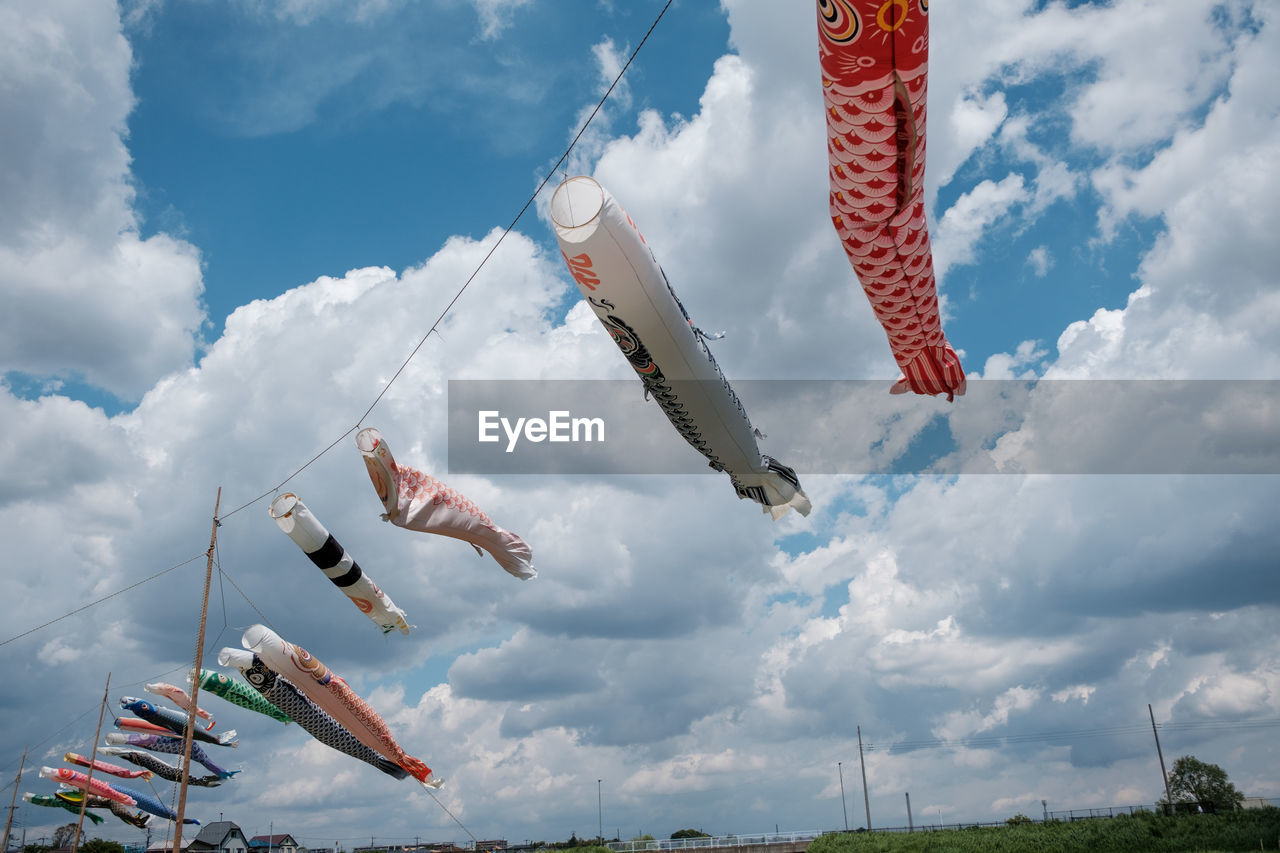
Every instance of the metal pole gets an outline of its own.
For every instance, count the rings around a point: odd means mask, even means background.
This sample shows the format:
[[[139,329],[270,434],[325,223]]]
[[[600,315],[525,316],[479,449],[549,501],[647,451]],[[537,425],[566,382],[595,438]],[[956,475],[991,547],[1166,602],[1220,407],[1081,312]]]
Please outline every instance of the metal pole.
[[[914,831],[912,816],[911,812],[909,792],[905,792],[909,831],[910,832]]]
[[[844,828],[847,833],[848,831],[848,825],[847,810],[845,800],[845,792],[843,782],[841,761],[837,763],[837,764],[840,781],[841,797],[842,801],[842,812],[844,816]]]
[[[1152,707],[1148,703],[1148,708],[1150,717],[1162,774],[1162,778],[1166,792],[1169,813],[1173,812],[1173,803],[1170,791],[1169,784],[1155,722]]]
[[[72,853],[77,851],[85,813],[90,795],[89,784],[92,780],[93,770],[93,764],[96,759],[96,751],[109,694],[109,687],[111,674],[108,672],[97,729],[94,738],[90,761],[86,776],[86,787],[82,798],[76,830],[71,848]]]
[[[25,757],[28,749],[24,748],[19,768],[14,780],[14,791],[11,800],[11,804],[3,835],[3,845],[0,849],[3,853],[7,853],[9,836],[16,802],[16,798],[22,772],[25,765]]]
[[[598,841],[603,844],[602,815],[602,808],[601,779],[597,779],[598,793]]]
[[[859,753],[861,768],[863,789],[864,793],[864,803],[866,811],[867,827],[868,832],[872,829],[869,805],[869,797],[866,780],[865,763],[863,756],[863,749],[860,731],[860,725],[857,728],[859,747]]]
[[[207,560],[206,572],[194,665],[195,676],[190,691],[190,704],[183,739],[183,755],[173,840],[172,853],[180,853],[185,811],[198,693],[202,663],[213,562],[216,544],[217,530],[219,526],[218,513],[220,507],[221,487],[219,486],[216,495]]]

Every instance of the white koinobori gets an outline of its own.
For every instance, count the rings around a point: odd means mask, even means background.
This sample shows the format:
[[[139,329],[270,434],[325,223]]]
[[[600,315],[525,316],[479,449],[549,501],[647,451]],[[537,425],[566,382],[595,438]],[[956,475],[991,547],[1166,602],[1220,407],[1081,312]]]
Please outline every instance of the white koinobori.
[[[269,506],[269,513],[276,523],[344,594],[385,633],[398,630],[405,635],[411,631],[405,614],[361,568],[311,512],[296,494],[285,493],[276,497]]]
[[[549,209],[562,254],[580,291],[680,435],[708,460],[711,468],[728,473],[738,496],[759,502],[776,521],[792,509],[806,516],[812,507],[792,469],[759,452],[755,432],[742,405],[680,303],[650,249],[623,207],[593,178],[582,176],[569,178],[557,188]]]

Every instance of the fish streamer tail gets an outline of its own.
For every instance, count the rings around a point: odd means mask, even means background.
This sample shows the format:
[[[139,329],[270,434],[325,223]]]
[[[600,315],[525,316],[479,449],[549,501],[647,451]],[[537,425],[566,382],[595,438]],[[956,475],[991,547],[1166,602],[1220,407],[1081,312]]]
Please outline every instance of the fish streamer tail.
[[[238,742],[236,741],[237,731],[233,729],[223,732],[217,736],[217,741],[220,745],[232,747],[238,746]]]

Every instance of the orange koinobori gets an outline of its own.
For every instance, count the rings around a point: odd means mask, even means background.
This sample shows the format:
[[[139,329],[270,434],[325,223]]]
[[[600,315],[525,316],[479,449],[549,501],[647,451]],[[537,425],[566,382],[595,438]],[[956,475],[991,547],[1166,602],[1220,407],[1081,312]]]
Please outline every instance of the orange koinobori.
[[[329,669],[305,649],[285,640],[265,625],[253,625],[242,636],[242,645],[257,656],[273,671],[284,676],[313,702],[364,745],[394,762],[427,787],[438,787],[443,783],[422,760],[408,754],[394,738],[383,718],[347,685],[346,681]]]

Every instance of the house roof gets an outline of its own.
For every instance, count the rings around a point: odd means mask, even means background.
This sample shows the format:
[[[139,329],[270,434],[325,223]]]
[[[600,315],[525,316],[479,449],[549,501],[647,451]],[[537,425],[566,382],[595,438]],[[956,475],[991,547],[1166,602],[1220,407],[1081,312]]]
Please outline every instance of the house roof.
[[[152,851],[173,851],[173,842],[172,838],[154,843],[146,848],[147,853],[152,853]],[[180,849],[185,851],[189,849],[196,838],[192,835],[184,835]]]
[[[230,834],[241,829],[232,821],[217,821],[205,824],[195,836],[195,840],[203,844],[207,844],[217,847]]]
[[[280,833],[282,834],[262,835],[252,837],[249,842],[250,847],[285,846],[298,846],[296,841],[289,833]]]

